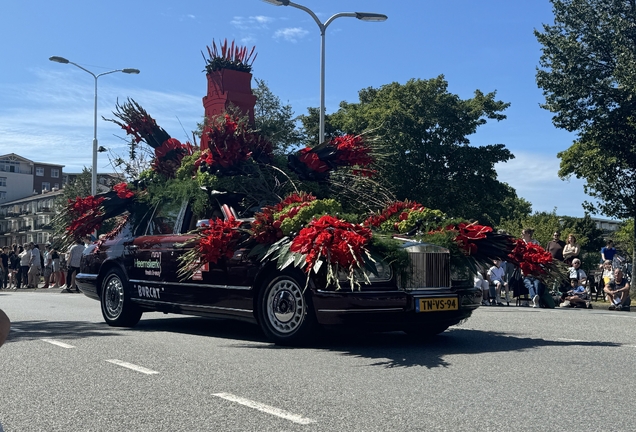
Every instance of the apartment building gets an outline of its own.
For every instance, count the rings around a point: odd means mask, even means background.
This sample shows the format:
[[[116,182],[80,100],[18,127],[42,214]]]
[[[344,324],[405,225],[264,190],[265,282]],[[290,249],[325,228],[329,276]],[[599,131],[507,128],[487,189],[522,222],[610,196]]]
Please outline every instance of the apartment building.
[[[44,191],[51,191],[54,189],[62,189],[63,165],[37,162],[32,161],[16,154],[13,153],[0,156],[0,205],[36,194],[40,194]]]
[[[56,213],[56,202],[64,192],[60,190],[52,191],[46,191],[42,193],[0,204],[0,247],[15,244],[23,244],[32,241],[41,245],[52,240],[53,232],[52,221]]]

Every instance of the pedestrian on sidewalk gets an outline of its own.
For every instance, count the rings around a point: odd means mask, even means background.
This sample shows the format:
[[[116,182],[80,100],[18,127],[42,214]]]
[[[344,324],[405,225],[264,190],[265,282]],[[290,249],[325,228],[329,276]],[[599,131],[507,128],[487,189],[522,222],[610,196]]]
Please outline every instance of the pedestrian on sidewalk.
[[[39,279],[41,270],[41,257],[40,250],[34,242],[29,242],[30,252],[30,257],[28,275],[28,283],[27,287],[32,288],[38,288]]]
[[[53,272],[52,263],[53,257],[52,252],[52,248],[50,242],[45,245],[46,250],[44,256],[44,268],[43,272],[44,284],[43,289],[47,289],[52,283],[51,279]]]
[[[69,249],[68,256],[68,269],[66,281],[67,285],[66,289],[62,290],[62,292],[80,292],[75,283],[75,279],[77,274],[79,270],[82,254],[85,248],[84,243],[81,238],[77,238],[75,244]]]
[[[53,284],[52,288],[58,288],[62,285],[61,280],[62,273],[60,263],[60,255],[57,249],[57,247],[53,247],[51,252],[52,260],[52,282]]]
[[[28,275],[30,259],[30,253],[29,244],[25,243],[19,250],[20,262],[20,268],[18,274],[18,284],[16,288],[27,287],[28,283]]]

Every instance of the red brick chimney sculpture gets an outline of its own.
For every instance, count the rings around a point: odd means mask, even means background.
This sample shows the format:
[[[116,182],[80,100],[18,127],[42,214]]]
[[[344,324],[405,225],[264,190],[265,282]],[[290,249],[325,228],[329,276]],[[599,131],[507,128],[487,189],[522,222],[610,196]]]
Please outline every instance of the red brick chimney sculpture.
[[[230,106],[234,106],[249,117],[250,124],[254,122],[254,110],[256,99],[251,90],[251,81],[252,73],[223,67],[220,69],[209,71],[206,75],[207,81],[207,95],[202,99],[206,118],[210,119],[226,111]],[[249,70],[254,59],[252,55],[254,47],[249,54],[246,48],[241,48],[232,44],[228,47],[226,39],[219,51],[213,41],[213,47],[207,47],[210,57],[209,64],[214,59],[229,60],[235,63],[239,62],[249,66]],[[208,148],[207,135],[203,134],[201,140],[201,150]]]

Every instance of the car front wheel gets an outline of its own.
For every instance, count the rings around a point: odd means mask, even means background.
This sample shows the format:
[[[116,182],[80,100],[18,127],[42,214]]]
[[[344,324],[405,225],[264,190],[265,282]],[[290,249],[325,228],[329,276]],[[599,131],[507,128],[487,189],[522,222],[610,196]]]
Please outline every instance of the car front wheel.
[[[260,324],[266,336],[277,344],[288,345],[295,345],[307,342],[313,337],[316,329],[316,321],[308,290],[305,290],[303,281],[295,274],[291,272],[277,275],[267,280],[260,291],[258,299],[258,308]]]
[[[128,287],[128,282],[119,269],[111,269],[106,275],[103,280],[101,292],[101,307],[103,316],[107,324],[111,326],[124,327],[131,327],[137,324],[141,318],[142,312],[138,306],[132,303]]]

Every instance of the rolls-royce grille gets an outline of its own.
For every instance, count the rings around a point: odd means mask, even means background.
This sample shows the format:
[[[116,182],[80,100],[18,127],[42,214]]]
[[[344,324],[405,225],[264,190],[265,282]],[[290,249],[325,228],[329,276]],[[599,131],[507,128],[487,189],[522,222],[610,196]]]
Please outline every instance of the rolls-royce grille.
[[[451,287],[450,272],[450,255],[447,253],[434,253],[408,252],[411,260],[411,264],[409,278],[402,282],[402,287],[409,290],[418,289]]]

